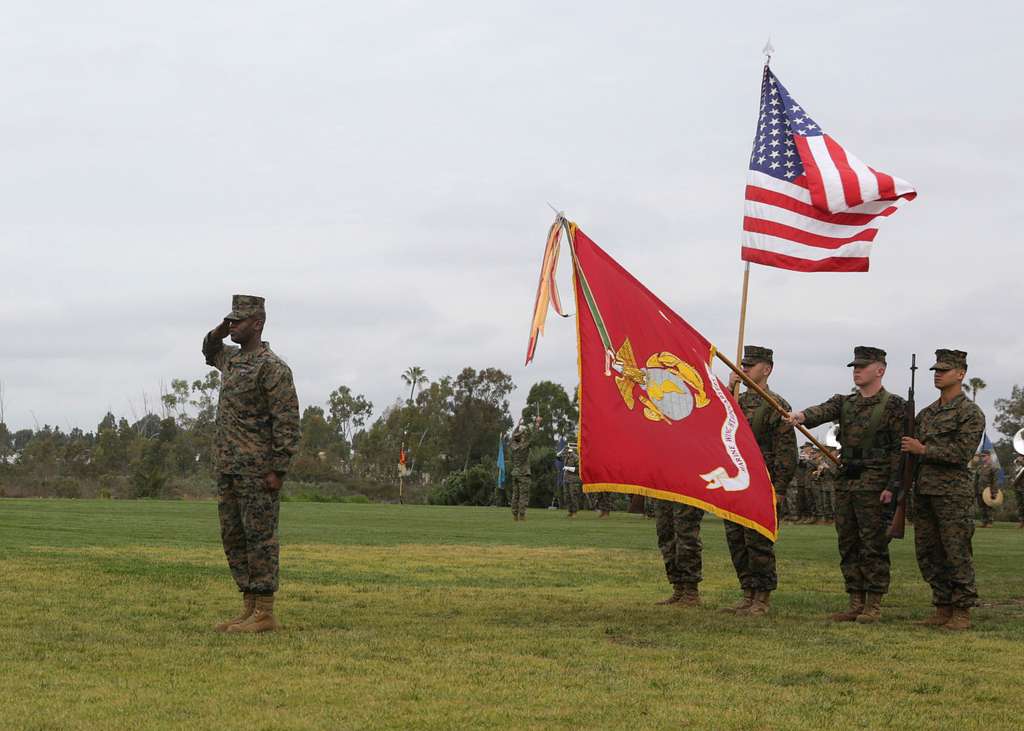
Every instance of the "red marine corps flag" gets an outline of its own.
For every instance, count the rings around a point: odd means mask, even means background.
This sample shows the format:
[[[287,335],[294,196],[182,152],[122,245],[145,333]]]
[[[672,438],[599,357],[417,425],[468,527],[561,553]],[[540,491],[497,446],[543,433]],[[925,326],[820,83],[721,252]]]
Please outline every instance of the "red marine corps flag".
[[[749,424],[727,388],[712,374],[711,363],[716,353],[714,346],[571,223],[560,218],[560,224],[567,231],[573,258],[579,356],[580,408],[580,468],[584,492],[613,492],[643,495],[690,504],[753,529],[773,540],[778,536],[774,489]],[[539,295],[535,306],[529,356],[533,354],[537,338],[549,300]],[[541,275],[543,282],[554,282],[554,268],[547,253]]]

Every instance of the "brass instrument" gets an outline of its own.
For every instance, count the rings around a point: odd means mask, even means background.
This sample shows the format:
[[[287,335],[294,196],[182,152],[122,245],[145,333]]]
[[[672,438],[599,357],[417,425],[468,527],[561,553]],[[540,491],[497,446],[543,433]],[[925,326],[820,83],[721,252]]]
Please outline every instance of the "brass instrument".
[[[831,426],[826,435],[824,441],[825,445],[831,448],[839,450],[841,449],[841,445],[838,439],[839,425],[838,423]]]

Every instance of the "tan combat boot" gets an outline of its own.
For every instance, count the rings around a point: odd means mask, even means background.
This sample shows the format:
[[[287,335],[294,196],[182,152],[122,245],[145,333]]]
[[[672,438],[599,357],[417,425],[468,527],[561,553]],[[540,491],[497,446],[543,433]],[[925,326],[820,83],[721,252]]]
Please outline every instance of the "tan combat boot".
[[[676,604],[680,607],[697,607],[701,605],[701,601],[697,584],[684,584],[681,598]]]
[[[767,615],[770,608],[770,592],[755,592],[753,596],[751,604],[745,609],[736,611],[736,616],[759,617]]]
[[[836,622],[854,622],[864,609],[865,601],[865,596],[863,592],[849,592],[849,605],[847,610],[842,612],[837,612],[830,615],[829,620]]]
[[[937,605],[932,616],[914,623],[919,626],[943,626],[951,619],[953,611],[952,607],[948,605]]]
[[[655,603],[657,605],[667,605],[679,603],[683,598],[685,594],[685,586],[682,584],[673,584],[673,591],[672,595]]]
[[[860,624],[866,624],[879,622],[882,616],[881,609],[881,603],[883,595],[869,592],[865,596],[865,602],[863,610],[854,620]]]
[[[734,605],[730,607],[721,607],[718,611],[722,613],[736,614],[746,610],[750,607],[754,599],[754,591],[749,589],[744,589],[742,598]]]
[[[258,633],[278,630],[280,626],[273,615],[274,595],[257,595],[255,599],[255,607],[251,616],[243,622],[231,626],[226,630],[230,633]]]
[[[243,593],[243,607],[241,613],[235,617],[217,624],[214,628],[216,632],[226,632],[230,626],[241,623],[251,616],[255,608],[255,595],[248,593]]]
[[[965,608],[953,607],[951,617],[946,623],[942,625],[942,629],[953,631],[961,631],[971,629],[970,610]]]
[[[608,518],[610,514],[610,511],[606,510],[602,510],[601,512],[600,510],[599,518]]]

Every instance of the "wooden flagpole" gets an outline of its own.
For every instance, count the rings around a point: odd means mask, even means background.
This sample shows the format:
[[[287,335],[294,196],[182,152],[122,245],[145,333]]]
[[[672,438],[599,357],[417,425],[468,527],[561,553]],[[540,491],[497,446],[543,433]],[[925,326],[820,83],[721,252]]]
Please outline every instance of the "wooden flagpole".
[[[745,323],[748,297],[750,266],[749,260],[745,264],[742,289],[738,336],[736,362],[741,362],[742,360],[745,332]],[[734,398],[738,397],[739,389],[739,384],[737,383],[734,388],[733,394]]]
[[[752,380],[738,367],[724,355],[716,349],[714,354],[748,386],[759,395],[775,410],[784,417],[788,417],[788,413],[772,395]],[[797,424],[796,428],[816,447],[830,459],[836,466],[840,466],[840,461],[801,424]]]
[[[750,262],[746,260],[744,269],[739,321],[736,363],[742,362],[743,350],[745,335],[745,323],[748,299],[750,268]],[[769,37],[762,51],[765,58],[765,68],[769,65],[774,48]],[[739,385],[738,381],[733,390],[734,399],[739,397]],[[745,376],[736,369],[734,365],[730,365],[733,370],[740,374],[742,379],[746,380]]]

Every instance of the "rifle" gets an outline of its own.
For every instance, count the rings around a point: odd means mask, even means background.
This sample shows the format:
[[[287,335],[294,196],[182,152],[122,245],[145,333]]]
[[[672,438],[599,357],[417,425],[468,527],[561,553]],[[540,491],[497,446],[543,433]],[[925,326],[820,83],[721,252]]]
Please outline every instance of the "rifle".
[[[909,493],[912,489],[916,467],[914,456],[907,452],[901,453],[899,469],[900,473],[900,483],[896,503],[896,508],[890,525],[887,531],[887,538],[892,539],[904,539],[906,512],[906,503]],[[916,354],[912,354],[911,382],[908,392],[904,417],[903,436],[912,437],[916,436],[915,377],[917,368],[916,363]]]

